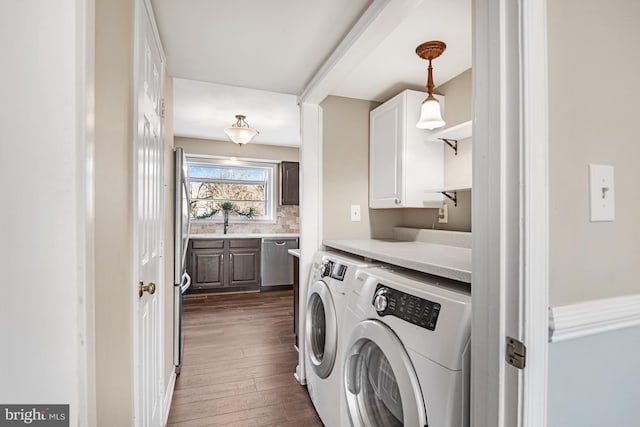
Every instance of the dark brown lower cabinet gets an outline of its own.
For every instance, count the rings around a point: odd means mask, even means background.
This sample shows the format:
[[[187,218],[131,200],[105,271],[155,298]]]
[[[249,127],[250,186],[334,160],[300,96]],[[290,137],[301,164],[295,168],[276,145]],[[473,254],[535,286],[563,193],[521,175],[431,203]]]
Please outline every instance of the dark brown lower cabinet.
[[[215,250],[201,249],[192,251],[192,262],[194,269],[190,275],[192,278],[192,286],[205,288],[219,288],[224,286],[224,252],[220,250]]]
[[[251,291],[260,289],[260,255],[261,239],[192,239],[189,244],[188,264],[187,269],[193,281],[189,292],[216,291]]]

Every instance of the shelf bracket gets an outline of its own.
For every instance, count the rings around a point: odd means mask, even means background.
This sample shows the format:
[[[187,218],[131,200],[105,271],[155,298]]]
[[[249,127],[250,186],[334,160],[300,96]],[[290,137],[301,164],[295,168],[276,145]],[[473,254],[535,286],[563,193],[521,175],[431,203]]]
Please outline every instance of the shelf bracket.
[[[458,140],[446,138],[438,138],[441,140],[453,149],[456,156],[457,156],[458,152]]]
[[[453,202],[455,207],[457,207],[457,191],[441,191],[442,194]]]

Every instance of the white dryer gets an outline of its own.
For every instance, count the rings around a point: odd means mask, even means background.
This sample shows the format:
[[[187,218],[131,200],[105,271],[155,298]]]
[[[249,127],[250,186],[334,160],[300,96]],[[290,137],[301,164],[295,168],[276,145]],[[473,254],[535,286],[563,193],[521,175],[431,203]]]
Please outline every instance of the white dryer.
[[[346,294],[355,277],[356,270],[373,266],[363,260],[332,252],[320,251],[315,254],[308,286],[305,326],[305,338],[306,378],[308,391],[317,412],[325,426],[332,427],[340,426],[341,413],[340,408],[340,397],[342,373],[342,356],[341,347],[343,331],[342,327],[346,305]]]
[[[424,426],[435,427],[469,427],[469,396],[471,294],[468,285],[438,277],[408,272],[395,272],[379,268],[360,271],[345,313],[345,330],[342,402],[343,406],[340,425],[362,427]]]

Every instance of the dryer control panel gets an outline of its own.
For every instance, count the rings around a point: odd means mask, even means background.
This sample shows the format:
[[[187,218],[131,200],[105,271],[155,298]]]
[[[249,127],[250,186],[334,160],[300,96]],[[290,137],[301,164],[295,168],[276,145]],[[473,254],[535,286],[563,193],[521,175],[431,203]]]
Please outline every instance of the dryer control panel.
[[[416,325],[429,330],[435,330],[439,313],[441,308],[440,304],[402,292],[378,283],[376,289],[372,304],[380,316],[391,315]]]

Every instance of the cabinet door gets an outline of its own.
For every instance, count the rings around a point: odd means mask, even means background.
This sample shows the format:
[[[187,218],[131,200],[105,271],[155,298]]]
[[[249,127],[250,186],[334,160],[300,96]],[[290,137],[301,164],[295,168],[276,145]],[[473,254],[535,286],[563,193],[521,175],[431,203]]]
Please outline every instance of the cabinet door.
[[[192,250],[191,256],[192,280],[192,288],[197,289],[213,289],[223,287],[225,283],[225,254],[223,250],[207,249]]]
[[[393,98],[377,108],[370,112],[370,157],[369,180],[370,185],[369,204],[370,208],[385,208],[398,207],[402,205],[403,190],[402,173],[402,147],[404,136],[402,94]]]
[[[283,161],[281,164],[281,205],[299,205],[299,162],[289,162]]]
[[[229,288],[241,287],[247,290],[257,290],[260,286],[260,251],[248,249],[244,250],[238,249],[234,250],[229,251]]]

